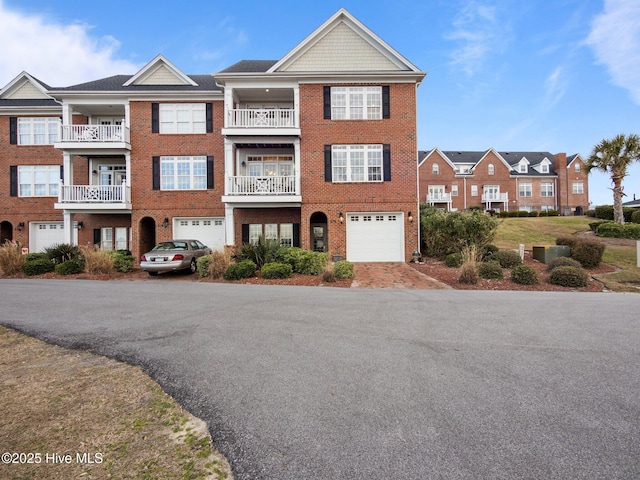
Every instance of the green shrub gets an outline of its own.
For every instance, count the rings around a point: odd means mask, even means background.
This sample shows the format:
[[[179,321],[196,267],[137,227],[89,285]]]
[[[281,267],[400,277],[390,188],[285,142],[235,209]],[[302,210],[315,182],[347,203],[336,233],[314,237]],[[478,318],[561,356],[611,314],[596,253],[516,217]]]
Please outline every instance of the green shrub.
[[[634,212],[632,212],[631,217],[631,222],[636,224],[640,224],[640,209],[636,208]]]
[[[82,273],[84,270],[84,262],[80,259],[76,258],[74,259],[68,260],[62,263],[55,265],[55,272],[59,275],[69,275]]]
[[[602,206],[597,206],[595,209],[595,216],[600,219],[614,221],[614,209],[613,205],[604,205]],[[636,209],[629,207],[623,207],[623,215],[625,222],[632,222],[632,215]]]
[[[559,216],[559,214],[558,210],[548,210],[547,212],[547,216]]]
[[[499,247],[493,244],[489,244],[485,246],[485,247],[482,254],[482,261],[486,261],[492,258],[493,254],[494,254],[499,251]]]
[[[51,247],[45,249],[45,253],[50,260],[55,264],[60,264],[65,262],[69,260],[81,258],[81,253],[79,247],[74,245],[66,244],[58,244]]]
[[[354,264],[346,260],[342,260],[334,263],[334,274],[336,279],[353,279],[355,275],[354,274]]]
[[[475,264],[473,262],[469,262],[462,265],[461,272],[458,281],[462,284],[474,285],[478,283],[478,274],[476,270]]]
[[[210,255],[205,255],[198,258],[196,262],[197,270],[200,278],[205,278],[209,276],[209,264],[211,259]]]
[[[578,267],[568,266],[560,266],[553,269],[549,278],[549,282],[552,284],[569,287],[584,287],[588,285],[588,274],[582,269]]]
[[[511,280],[516,283],[526,285],[531,285],[539,283],[539,277],[536,270],[531,266],[522,264],[514,267],[511,272]]]
[[[597,229],[597,227],[605,223],[611,223],[610,221],[606,221],[600,220],[598,221],[591,222],[587,225],[589,225],[590,230],[594,232],[595,233]]]
[[[46,273],[55,271],[55,265],[49,258],[45,258],[23,263],[22,270],[25,275],[30,276],[40,275]]]
[[[539,213],[539,217],[547,217],[549,216],[548,211],[544,210],[546,211],[540,211]]]
[[[540,212],[533,210],[535,211],[532,211],[528,213],[528,217],[538,217],[539,213]]]
[[[256,265],[253,261],[249,260],[243,260],[243,261],[236,263],[230,265],[225,272],[223,276],[224,280],[238,280],[253,277],[255,274],[257,269]]]
[[[602,222],[596,229],[596,235],[600,237],[622,238],[635,239],[640,239],[640,225],[632,223],[628,223],[621,225],[611,222]]]
[[[501,279],[504,277],[502,268],[498,262],[495,261],[481,262],[478,268],[478,273],[481,278],[488,279]]]
[[[43,259],[47,259],[49,258],[46,253],[42,252],[36,252],[32,253],[28,253],[23,256],[25,262]]]
[[[547,270],[550,271],[558,267],[563,266],[570,266],[578,268],[581,268],[581,264],[576,260],[569,257],[559,257],[550,261],[547,266]]]
[[[324,271],[324,267],[328,262],[328,255],[325,253],[306,250],[296,247],[283,247],[277,253],[275,261],[291,264],[294,272],[306,275],[319,275]]]
[[[501,267],[506,268],[511,268],[522,263],[522,259],[518,253],[510,250],[503,250],[494,253],[491,258],[499,263]]]
[[[529,216],[529,212],[523,210],[518,212],[518,217],[524,218]]]
[[[585,212],[585,216],[591,217],[594,218],[596,217],[596,213],[595,210],[588,210]]]
[[[501,218],[505,218],[509,217],[509,212],[505,211],[502,211],[497,215]]]
[[[602,260],[603,254],[605,249],[605,245],[595,242],[581,241],[576,243],[571,252],[571,257],[576,260],[585,268],[594,268],[598,267]]]
[[[290,278],[292,273],[292,268],[290,264],[286,263],[282,263],[272,262],[264,265],[261,270],[262,277],[266,279],[279,279]]]
[[[133,271],[135,259],[134,258],[129,251],[123,250],[118,250],[111,253],[114,269],[118,272],[125,273],[129,273]]]
[[[462,254],[459,252],[455,253],[452,253],[446,256],[445,259],[445,264],[447,267],[454,268],[459,268],[462,264],[463,263]]]
[[[572,251],[575,245],[578,241],[579,240],[575,238],[570,236],[561,236],[556,238],[556,245],[560,245],[569,246]]]
[[[262,236],[260,236],[257,243],[245,243],[237,251],[236,256],[238,261],[250,260],[260,269],[264,264],[276,261],[281,245],[275,240],[267,240]]]

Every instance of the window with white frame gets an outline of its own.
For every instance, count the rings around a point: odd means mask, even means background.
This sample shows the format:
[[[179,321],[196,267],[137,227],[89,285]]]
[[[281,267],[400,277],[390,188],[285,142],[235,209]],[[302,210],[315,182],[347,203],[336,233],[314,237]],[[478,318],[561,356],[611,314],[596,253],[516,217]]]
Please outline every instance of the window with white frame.
[[[109,251],[114,250],[128,250],[131,243],[131,229],[127,227],[104,227],[101,228],[100,245],[101,250]]]
[[[206,190],[207,184],[207,171],[206,156],[164,156],[160,158],[161,190]]]
[[[60,166],[54,165],[39,165],[35,166],[18,166],[19,197],[37,197],[56,196],[58,195],[60,179]]]
[[[494,175],[495,173],[495,169],[494,164],[489,164],[488,167],[488,175]]]
[[[526,173],[528,172],[528,168],[526,163],[524,162],[520,162],[518,165],[518,172],[521,173]]]
[[[264,236],[265,240],[277,241],[278,237],[278,225],[276,224],[265,224],[264,231]]]
[[[549,164],[545,163],[544,163],[540,165],[540,172],[543,173],[549,173]]]
[[[359,119],[382,119],[382,87],[377,86],[371,87],[331,87],[331,103],[332,119],[336,120]]]
[[[280,224],[280,244],[284,246],[293,246],[293,224]]]
[[[163,103],[159,105],[160,133],[171,134],[202,134],[206,133],[206,106],[204,103],[192,104],[167,104]]]
[[[432,168],[432,174],[434,175],[438,175],[439,173],[439,164],[437,163],[433,163]]]
[[[458,197],[458,186],[457,184],[453,184],[451,187],[451,195],[454,196]]]
[[[17,124],[18,132],[18,145],[50,145],[58,141],[58,133],[61,122],[58,117],[35,117],[33,118],[18,118]]]
[[[332,145],[332,180],[335,182],[379,182],[383,181],[383,158],[382,145]]]
[[[554,195],[553,187],[553,183],[549,183],[545,182],[541,184],[541,196],[544,197],[553,197]]]
[[[574,163],[574,171],[576,172],[580,172],[581,170],[581,165],[579,161],[576,161],[575,165]]]
[[[260,236],[262,236],[262,224],[250,224],[249,227],[249,243],[254,245],[258,243]]]
[[[583,194],[584,192],[584,187],[583,182],[574,182],[572,185],[572,193],[575,194]]]
[[[519,185],[519,196],[522,197],[531,197],[532,195],[532,184],[527,182],[521,182]]]
[[[287,155],[251,155],[246,157],[247,169],[248,176],[292,176],[294,168],[293,156]]]
[[[478,196],[478,186],[476,185],[471,185],[471,196]]]

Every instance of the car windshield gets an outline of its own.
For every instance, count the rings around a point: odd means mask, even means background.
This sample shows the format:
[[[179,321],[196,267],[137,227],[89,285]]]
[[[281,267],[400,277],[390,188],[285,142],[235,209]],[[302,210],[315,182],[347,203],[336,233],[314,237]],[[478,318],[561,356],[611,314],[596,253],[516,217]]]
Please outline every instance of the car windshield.
[[[152,251],[177,250],[187,250],[187,246],[186,242],[162,242],[153,247]]]

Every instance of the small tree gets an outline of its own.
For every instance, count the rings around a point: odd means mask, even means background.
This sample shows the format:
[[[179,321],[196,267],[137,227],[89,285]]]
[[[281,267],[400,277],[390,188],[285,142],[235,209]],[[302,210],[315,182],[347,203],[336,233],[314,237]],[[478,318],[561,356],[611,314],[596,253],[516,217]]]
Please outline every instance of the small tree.
[[[587,174],[594,170],[602,171],[610,175],[613,186],[614,214],[614,220],[617,224],[624,225],[624,220],[622,203],[623,191],[622,183],[628,172],[628,167],[635,161],[640,161],[640,136],[633,134],[628,135],[620,134],[609,140],[603,140],[595,146],[593,152],[586,162],[585,166],[585,170]]]

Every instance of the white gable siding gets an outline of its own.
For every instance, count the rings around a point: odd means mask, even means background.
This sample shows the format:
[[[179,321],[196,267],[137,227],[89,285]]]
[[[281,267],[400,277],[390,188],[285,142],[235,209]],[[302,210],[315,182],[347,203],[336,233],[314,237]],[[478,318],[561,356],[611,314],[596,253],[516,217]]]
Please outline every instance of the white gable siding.
[[[26,81],[20,86],[16,89],[8,96],[5,98],[16,99],[45,99],[49,97],[39,90],[32,84]]]
[[[316,72],[321,71],[398,71],[399,68],[348,26],[344,23],[340,23],[323,37],[299,58],[285,69],[285,71],[298,72],[312,71]]]
[[[154,71],[148,76],[140,81],[135,83],[142,85],[183,85],[186,83],[177,76],[168,68],[164,65],[162,65]]]

